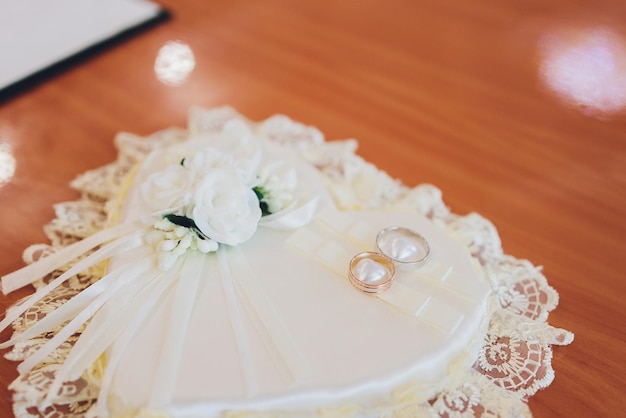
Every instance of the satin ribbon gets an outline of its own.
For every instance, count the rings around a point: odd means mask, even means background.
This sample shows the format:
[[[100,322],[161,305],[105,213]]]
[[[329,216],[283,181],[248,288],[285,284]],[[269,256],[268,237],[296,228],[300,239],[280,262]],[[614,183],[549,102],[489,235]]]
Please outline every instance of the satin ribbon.
[[[433,296],[428,287],[421,286],[420,282],[426,282],[443,290],[464,298],[483,298],[487,296],[482,287],[466,289],[469,287],[463,277],[454,273],[453,266],[449,266],[429,259],[426,268],[421,267],[417,270],[408,268],[397,268],[393,284],[386,292],[374,296],[387,303],[392,307],[448,334],[453,334],[465,317],[454,305]],[[351,256],[347,254],[342,245],[319,236],[309,228],[300,228],[287,240],[290,243],[343,277]],[[366,242],[376,235],[370,226],[354,219],[347,214],[328,208],[321,211],[316,219],[344,242],[350,241],[363,248],[368,248]]]
[[[124,223],[95,233],[84,239],[68,246],[36,262],[22,268],[1,278],[1,285],[3,294],[7,294],[13,291],[30,284],[82,255],[105,242],[110,241],[132,232],[138,228],[132,223]]]
[[[314,259],[342,278],[346,278],[346,270],[352,257],[345,249],[345,245],[332,240],[325,239],[310,228],[299,228],[287,240],[288,244],[299,250],[306,256]],[[320,212],[319,221],[330,230],[342,241],[351,241],[363,248],[367,248],[364,237],[371,235],[367,225],[356,221],[346,214],[328,208]],[[376,297],[393,307],[413,317],[418,317],[423,308],[431,301],[431,297],[401,283],[396,280],[387,292],[371,296]]]
[[[257,393],[257,385],[255,369],[249,344],[248,336],[244,328],[241,306],[245,308],[278,371],[292,385],[307,377],[310,373],[310,364],[294,340],[278,312],[264,291],[256,275],[248,263],[242,250],[238,247],[220,248],[217,253],[219,270],[226,299],[239,356],[247,394],[250,398]]]
[[[203,254],[196,252],[187,254],[177,283],[174,297],[169,316],[170,320],[164,335],[153,381],[153,386],[147,408],[157,409],[170,404],[173,398],[184,345],[196,298],[201,280],[207,280],[209,275],[205,268],[207,257]]]
[[[299,228],[309,223],[315,214],[319,201],[319,196],[316,196],[299,205],[296,205],[292,208],[287,208],[274,214],[263,217],[259,222],[259,226],[265,227],[278,230],[286,230]]]
[[[277,310],[263,289],[260,281],[246,260],[243,251],[237,247],[227,249],[227,253],[233,272],[232,278],[240,298],[251,318],[255,327],[277,368],[288,382],[295,384],[310,375],[311,371],[309,362],[297,345]]]
[[[154,276],[137,296],[130,301],[123,330],[116,339],[112,350],[108,359],[104,375],[101,382],[99,396],[98,394],[97,417],[104,418],[108,416],[107,402],[115,373],[119,366],[124,354],[135,335],[155,306],[159,304],[168,288],[172,285],[179,276],[182,264],[186,257],[180,257],[172,268],[165,272],[154,272]],[[53,395],[52,390],[48,396]]]
[[[90,302],[103,293],[111,284],[116,282],[125,272],[126,266],[119,268],[106,275],[67,301],[61,306],[49,313],[26,330],[20,334],[15,335],[9,340],[0,344],[0,349],[6,348],[14,344],[19,341],[27,340],[54,329],[82,312]],[[140,258],[147,256],[145,249],[141,248],[137,255]]]
[[[160,276],[160,271],[150,268],[140,273],[113,294],[107,303],[116,309],[101,309],[96,313],[80,336],[61,367],[56,374],[56,380],[60,383],[77,379],[92,364],[113,344],[142,305],[144,300],[144,296],[151,287],[153,282],[158,281]],[[130,267],[125,265],[119,268],[124,270]]]
[[[217,256],[219,272],[231,322],[238,354],[241,364],[241,370],[243,377],[246,390],[246,395],[249,397],[256,395],[258,391],[252,358],[252,354],[249,345],[248,338],[244,329],[241,310],[238,302],[230,268],[226,255],[227,247],[221,246],[217,252]]]
[[[133,234],[120,238],[113,242],[104,246],[78,262],[64,273],[45,286],[39,289],[21,303],[12,308],[7,314],[3,321],[0,322],[0,331],[4,330],[15,320],[35,304],[68,279],[77,274],[107,259],[123,252],[139,246],[142,242],[141,238],[142,232],[138,231]],[[42,260],[28,266],[14,273],[24,272],[25,275],[38,274],[42,271],[46,271],[51,268],[54,270],[57,263],[63,265],[73,260],[72,259],[54,260],[51,262],[46,261],[49,257],[42,259]],[[43,264],[35,269],[29,269],[30,267],[40,263]],[[40,277],[34,277],[31,282],[36,280]],[[88,245],[81,248],[84,250]]]
[[[72,300],[79,300],[78,304],[85,303],[86,305],[74,318],[41,347],[18,366],[19,373],[23,375],[30,371],[35,366],[44,359],[70,337],[85,323],[119,290],[127,283],[131,280],[135,279],[137,275],[150,268],[153,264],[152,257],[144,257],[131,267],[122,269],[118,269],[113,273],[105,276],[93,286],[103,282],[99,287],[100,293],[94,292],[82,292],[75,296]],[[56,311],[63,313],[64,305]],[[95,298],[91,295],[95,293]]]

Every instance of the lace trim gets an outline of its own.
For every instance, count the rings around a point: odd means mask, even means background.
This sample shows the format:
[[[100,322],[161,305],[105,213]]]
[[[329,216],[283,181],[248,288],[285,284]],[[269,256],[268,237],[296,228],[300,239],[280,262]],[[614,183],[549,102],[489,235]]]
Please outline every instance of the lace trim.
[[[330,193],[340,209],[401,208],[415,210],[443,226],[477,258],[492,287],[497,302],[491,315],[483,346],[471,367],[457,367],[436,387],[401,387],[393,394],[394,404],[366,411],[354,406],[321,409],[301,416],[332,417],[376,416],[383,418],[406,418],[420,416],[459,417],[531,417],[526,401],[540,389],[548,386],[555,376],[551,365],[552,345],[567,345],[574,340],[571,332],[550,326],[547,322],[548,314],[558,305],[558,295],[537,267],[526,261],[504,254],[496,228],[486,219],[475,213],[463,216],[451,213],[443,202],[440,190],[427,183],[410,189],[355,154],[357,145],[355,140],[325,142],[320,131],[278,115],[256,125],[257,132],[268,139],[292,146],[321,171]],[[119,158],[113,163],[78,176],[70,185],[81,193],[81,200],[55,204],[56,218],[43,228],[51,244],[35,244],[25,250],[23,256],[25,263],[31,263],[104,228],[113,204],[113,198],[128,172],[152,150],[178,142],[197,132],[219,131],[228,120],[243,117],[230,107],[212,109],[193,108],[190,112],[189,130],[171,128],[144,138],[122,132],[115,139]],[[73,418],[92,415],[98,391],[99,374],[97,366],[77,380],[63,385],[52,405],[39,407],[54,376],[81,330],[33,370],[13,382],[13,409],[16,416],[27,418],[44,417]],[[13,324],[14,331],[19,334],[101,277],[102,268],[94,267],[68,281],[30,309]],[[53,332],[16,345],[5,356],[8,360],[21,361],[53,336]],[[229,414],[238,417],[294,417],[293,413],[267,412],[240,412]],[[34,285],[39,287],[71,268],[68,264]],[[158,411],[139,411],[134,417],[163,417]]]

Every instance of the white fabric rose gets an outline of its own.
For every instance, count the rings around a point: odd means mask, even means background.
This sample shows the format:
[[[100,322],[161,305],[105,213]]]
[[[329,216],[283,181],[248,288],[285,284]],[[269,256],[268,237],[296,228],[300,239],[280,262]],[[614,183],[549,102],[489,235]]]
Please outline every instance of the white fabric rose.
[[[238,163],[242,163],[246,167],[253,168],[248,174],[254,176],[262,157],[262,151],[260,138],[256,137],[246,122],[239,120],[231,120],[225,124],[220,135],[213,139],[211,145],[216,148],[225,153],[233,156]]]
[[[252,182],[256,176],[263,153],[260,139],[253,133],[246,122],[239,120],[231,120],[224,125],[220,133],[208,135],[198,135],[190,141],[199,145],[195,154],[185,161],[185,165],[193,169],[199,168],[202,174],[206,173],[207,169],[218,168],[236,167],[244,178],[246,182]],[[204,144],[203,149],[199,144]]]
[[[221,169],[209,171],[197,185],[193,198],[193,207],[189,216],[193,219],[198,229],[208,237],[220,243],[231,245],[236,245],[250,239],[257,229],[257,225],[262,215],[257,197],[253,190],[243,180],[237,169]]]
[[[193,183],[193,176],[191,172],[182,166],[178,165],[172,165],[161,171],[151,174],[141,186],[141,194],[144,201],[151,210],[161,213],[174,212],[180,210],[191,202],[193,195],[192,191]]]

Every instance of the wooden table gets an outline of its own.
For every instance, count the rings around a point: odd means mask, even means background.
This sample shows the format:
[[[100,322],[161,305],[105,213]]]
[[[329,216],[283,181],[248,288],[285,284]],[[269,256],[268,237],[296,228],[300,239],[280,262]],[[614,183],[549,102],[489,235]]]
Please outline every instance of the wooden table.
[[[626,3],[616,0],[585,2],[490,0],[479,2],[426,0],[383,2],[355,0],[305,2],[292,0],[203,2],[169,0],[160,2],[172,12],[172,19],[38,84],[0,104],[0,144],[16,158],[15,175],[0,188],[0,275],[21,267],[21,252],[29,244],[46,241],[41,227],[53,217],[52,203],[77,198],[67,185],[75,175],[110,162],[116,157],[111,138],[120,130],[146,134],[171,125],[184,126],[187,109],[193,105],[214,106],[228,103],[253,120],[281,112],[322,130],[328,139],[359,138],[361,155],[409,185],[427,182],[441,187],[447,203],[455,213],[478,212],[494,222],[500,232],[506,252],[544,266],[544,272],[561,296],[559,307],[550,316],[550,324],[575,332],[573,345],[554,348],[555,383],[531,399],[530,406],[536,417],[623,416],[626,405],[626,302],[626,244],[626,86]],[[168,42],[177,40],[190,46],[197,64],[186,82],[176,87],[157,80],[153,68],[158,51]],[[10,416],[10,394],[6,386],[16,377],[15,364],[2,359],[0,363],[0,416]],[[2,311],[28,292],[20,291],[0,299]]]

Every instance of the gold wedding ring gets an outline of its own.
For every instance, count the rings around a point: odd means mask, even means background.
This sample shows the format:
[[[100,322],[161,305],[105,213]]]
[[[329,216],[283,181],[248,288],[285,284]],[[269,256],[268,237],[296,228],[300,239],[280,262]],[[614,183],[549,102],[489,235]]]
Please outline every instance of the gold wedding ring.
[[[395,268],[393,263],[389,258],[382,254],[377,252],[362,252],[353,257],[350,261],[348,275],[351,284],[358,290],[367,294],[379,294],[384,292],[391,286],[395,273]]]

